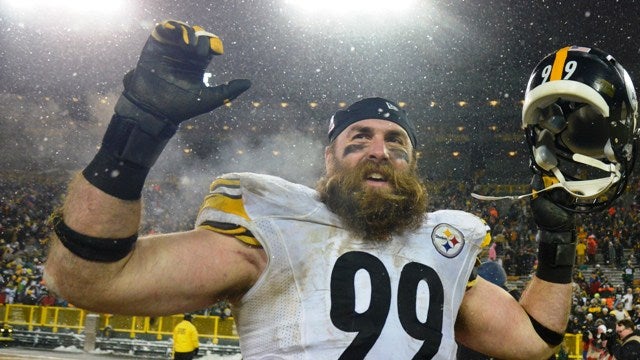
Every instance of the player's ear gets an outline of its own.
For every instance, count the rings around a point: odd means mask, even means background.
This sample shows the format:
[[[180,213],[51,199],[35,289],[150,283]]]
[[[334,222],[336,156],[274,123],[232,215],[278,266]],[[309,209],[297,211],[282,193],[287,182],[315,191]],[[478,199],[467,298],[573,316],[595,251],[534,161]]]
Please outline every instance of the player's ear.
[[[334,148],[331,144],[327,146],[326,145],[324,154],[325,162],[325,170],[327,174],[331,173],[333,170],[333,165],[335,161],[334,151],[333,150]]]

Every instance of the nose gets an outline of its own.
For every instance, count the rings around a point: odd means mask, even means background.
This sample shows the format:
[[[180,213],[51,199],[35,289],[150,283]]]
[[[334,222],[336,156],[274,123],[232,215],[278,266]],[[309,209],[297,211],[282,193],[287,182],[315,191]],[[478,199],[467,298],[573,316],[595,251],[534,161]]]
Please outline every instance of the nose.
[[[369,152],[368,156],[369,160],[378,161],[385,161],[389,159],[389,153],[387,148],[386,143],[383,138],[378,137],[374,137],[370,144]]]

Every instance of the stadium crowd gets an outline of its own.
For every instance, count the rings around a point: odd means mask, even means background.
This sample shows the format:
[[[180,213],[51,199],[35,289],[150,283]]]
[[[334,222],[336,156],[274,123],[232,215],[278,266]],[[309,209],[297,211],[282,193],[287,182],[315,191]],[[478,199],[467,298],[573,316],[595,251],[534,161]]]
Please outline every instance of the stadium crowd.
[[[640,287],[634,278],[640,257],[640,208],[635,198],[640,182],[633,180],[626,194],[607,211],[579,215],[577,235],[581,243],[578,247],[574,282],[575,286],[574,307],[568,329],[569,333],[582,333],[588,340],[590,332],[596,335],[598,326],[604,324],[607,330],[615,329],[615,320],[626,316],[640,327]],[[0,277],[0,303],[15,303],[50,306],[73,306],[62,299],[50,294],[42,280],[42,266],[50,233],[47,220],[52,211],[62,203],[61,195],[68,180],[66,176],[11,174],[4,174],[0,179],[0,243],[2,250]],[[483,254],[481,261],[498,261],[503,267],[511,280],[506,285],[517,292],[525,281],[513,281],[519,278],[526,279],[536,267],[535,227],[528,213],[529,209],[526,199],[512,202],[504,201],[494,203],[478,201],[469,196],[474,189],[467,182],[441,182],[429,185],[430,209],[453,208],[475,213],[485,219],[491,225],[493,242]],[[177,181],[164,180],[160,182],[150,181],[143,194],[146,217],[142,225],[141,234],[160,233],[191,229],[200,202],[204,194],[181,192]],[[226,317],[231,315],[228,304],[222,302],[202,312]],[[164,204],[181,204],[176,208],[167,208]]]

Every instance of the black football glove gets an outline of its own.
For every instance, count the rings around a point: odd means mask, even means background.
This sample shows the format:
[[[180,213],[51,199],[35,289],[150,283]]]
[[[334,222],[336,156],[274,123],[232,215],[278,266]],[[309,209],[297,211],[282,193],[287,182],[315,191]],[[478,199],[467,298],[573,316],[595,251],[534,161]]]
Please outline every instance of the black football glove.
[[[539,229],[536,236],[539,244],[537,276],[546,281],[557,283],[570,283],[575,259],[575,233],[574,214],[566,211],[555,203],[565,201],[567,193],[560,189],[553,189],[535,194],[532,198],[530,204],[534,221]],[[557,179],[536,174],[533,178],[531,184],[533,191],[540,190],[552,184]]]
[[[190,26],[184,23],[170,20],[158,24],[148,39],[142,51],[136,68],[125,76],[123,96],[137,107],[159,118],[167,118],[176,125],[183,121],[212,110],[235,98],[250,87],[250,81],[243,79],[233,80],[227,84],[210,87],[206,86],[203,81],[204,72],[214,55],[223,55],[223,44],[219,38],[198,26]],[[116,107],[116,114],[123,110]]]
[[[535,224],[541,229],[552,232],[565,232],[574,230],[574,215],[556,204],[565,202],[570,195],[561,189],[554,189],[543,192],[537,193],[531,198],[530,203]],[[557,179],[547,176],[542,176],[537,174],[532,177],[531,187],[534,193],[547,187],[557,182]]]
[[[84,177],[92,184],[108,194],[124,200],[139,199],[146,176],[168,142],[176,132],[180,123],[195,116],[209,112],[235,98],[250,87],[250,81],[245,79],[232,80],[227,84],[209,87],[203,82],[204,72],[213,56],[223,54],[223,45],[219,38],[197,26],[192,27],[184,23],[170,20],[157,25],[145,44],[136,67],[124,77],[124,90],[115,107],[115,112],[103,138],[101,149],[83,172]]]
[[[154,164],[167,142],[175,133],[180,123],[195,116],[208,112],[235,98],[250,87],[250,81],[245,79],[234,80],[226,84],[210,87],[203,82],[204,72],[212,57],[223,53],[223,45],[219,38],[197,26],[191,27],[178,21],[164,21],[156,26],[143,48],[136,68],[124,77],[124,90],[115,107],[115,113],[122,121],[110,124],[103,146],[113,148],[113,152],[121,159],[148,168]],[[118,131],[113,138],[107,139],[110,130]],[[128,131],[128,143],[122,144]]]

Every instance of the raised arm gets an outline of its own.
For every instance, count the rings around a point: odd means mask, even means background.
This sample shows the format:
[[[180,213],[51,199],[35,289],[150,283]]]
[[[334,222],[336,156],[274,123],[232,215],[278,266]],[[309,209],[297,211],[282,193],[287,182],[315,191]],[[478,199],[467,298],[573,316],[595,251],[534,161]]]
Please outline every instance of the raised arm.
[[[49,288],[76,306],[101,312],[148,315],[169,314],[204,308],[222,297],[232,298],[240,296],[258,277],[264,263],[264,254],[259,250],[247,247],[233,238],[202,230],[139,238],[137,234],[141,218],[141,193],[147,174],[181,122],[210,111],[233,99],[249,88],[249,80],[235,80],[220,86],[208,87],[202,82],[204,71],[212,57],[223,53],[221,40],[198,27],[192,27],[176,21],[166,21],[157,25],[144,47],[135,70],[124,77],[124,90],[115,107],[115,111],[98,152],[92,162],[72,180],[62,209],[54,214],[52,221],[56,235],[50,248],[44,274],[46,283]]]
[[[475,286],[465,294],[456,325],[456,339],[472,349],[497,358],[514,359],[548,359],[563,340],[568,320],[572,298],[572,273],[575,255],[575,239],[573,215],[555,204],[553,197],[565,195],[555,190],[536,197],[532,200],[531,205],[534,220],[538,227],[537,240],[539,245],[538,254],[538,266],[535,274],[518,301],[502,289],[480,278]],[[533,184],[535,189],[543,188],[541,178],[536,174]]]

